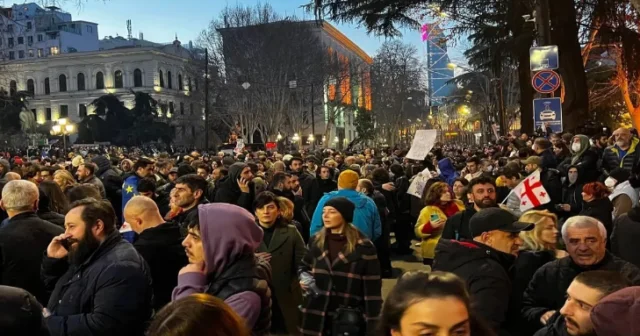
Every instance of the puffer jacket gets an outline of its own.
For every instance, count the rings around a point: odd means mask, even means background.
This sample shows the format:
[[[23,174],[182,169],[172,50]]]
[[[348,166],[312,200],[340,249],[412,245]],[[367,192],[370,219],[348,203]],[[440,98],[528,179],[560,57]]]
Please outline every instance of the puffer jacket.
[[[628,171],[628,172],[632,172],[634,169],[635,162],[638,161],[638,153],[635,149],[640,141],[638,138],[633,138],[630,147],[626,153],[621,159],[619,156],[619,148],[617,145],[609,146],[604,150],[602,166],[603,170],[607,173],[611,171],[616,168],[622,168]]]

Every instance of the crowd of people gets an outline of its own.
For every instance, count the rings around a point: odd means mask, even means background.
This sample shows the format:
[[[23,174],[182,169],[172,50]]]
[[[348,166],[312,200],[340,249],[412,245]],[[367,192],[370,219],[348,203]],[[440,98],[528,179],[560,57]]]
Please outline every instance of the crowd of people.
[[[340,152],[327,149],[286,153],[246,150],[235,152],[150,152],[99,147],[78,150],[59,157],[56,151],[30,158],[10,150],[3,151],[0,166],[0,335],[140,335],[161,336],[194,335],[375,335],[386,336],[449,335],[480,336],[639,336],[637,318],[640,314],[640,252],[633,245],[640,240],[640,152],[638,135],[623,127],[613,133],[590,137],[565,133],[530,139],[527,134],[511,135],[482,146],[436,143],[425,160],[410,160],[402,149],[366,149],[360,152]],[[521,181],[536,173],[548,202],[522,211]],[[392,267],[391,259],[418,254],[424,269],[399,275]],[[398,279],[386,298],[382,294],[382,279]]]

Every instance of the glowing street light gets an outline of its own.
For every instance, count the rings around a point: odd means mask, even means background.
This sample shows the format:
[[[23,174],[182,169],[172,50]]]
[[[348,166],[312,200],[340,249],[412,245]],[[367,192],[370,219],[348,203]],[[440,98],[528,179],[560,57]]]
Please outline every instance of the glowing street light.
[[[293,138],[292,136],[292,140],[295,142],[298,142],[300,139],[299,135],[297,134],[299,133],[294,133]]]
[[[280,132],[278,132],[277,137],[277,141],[283,140],[281,139],[283,138]]]

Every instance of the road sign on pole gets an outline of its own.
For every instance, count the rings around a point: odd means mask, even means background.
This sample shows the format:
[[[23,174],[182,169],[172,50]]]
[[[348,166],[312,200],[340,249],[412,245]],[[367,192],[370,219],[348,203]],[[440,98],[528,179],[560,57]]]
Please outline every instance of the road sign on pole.
[[[531,71],[552,70],[558,69],[559,65],[559,54],[557,45],[551,45],[547,46],[535,47],[530,48],[530,67]]]
[[[553,132],[562,132],[563,128],[562,121],[562,105],[561,98],[542,98],[533,100],[534,129],[542,128],[544,123],[548,123]]]
[[[546,94],[555,92],[559,88],[561,83],[560,76],[555,72],[551,70],[543,70],[536,73],[532,78],[532,85],[534,89],[538,92]]]

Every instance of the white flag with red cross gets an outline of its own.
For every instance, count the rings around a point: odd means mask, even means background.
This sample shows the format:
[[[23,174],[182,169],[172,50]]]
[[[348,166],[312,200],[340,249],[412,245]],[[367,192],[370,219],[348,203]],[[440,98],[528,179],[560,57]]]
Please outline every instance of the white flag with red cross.
[[[535,171],[523,180],[512,192],[520,198],[520,210],[523,212],[547,203],[552,202],[546,190],[543,186],[540,180],[540,171]]]

